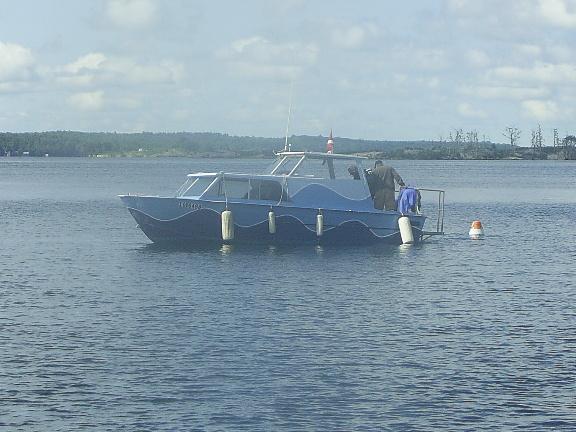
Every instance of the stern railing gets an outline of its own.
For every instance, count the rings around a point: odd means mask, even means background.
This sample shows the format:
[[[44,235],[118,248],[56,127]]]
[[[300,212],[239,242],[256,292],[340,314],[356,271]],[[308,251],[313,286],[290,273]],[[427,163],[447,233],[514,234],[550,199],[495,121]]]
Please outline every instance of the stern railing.
[[[445,196],[445,190],[434,189],[418,188],[421,193],[424,192],[427,194],[434,194],[437,196],[437,200],[435,200],[436,214],[435,222],[436,224],[435,231],[422,231],[423,239],[425,235],[426,238],[437,235],[444,235],[444,218]],[[426,201],[423,196],[421,200],[425,206]]]

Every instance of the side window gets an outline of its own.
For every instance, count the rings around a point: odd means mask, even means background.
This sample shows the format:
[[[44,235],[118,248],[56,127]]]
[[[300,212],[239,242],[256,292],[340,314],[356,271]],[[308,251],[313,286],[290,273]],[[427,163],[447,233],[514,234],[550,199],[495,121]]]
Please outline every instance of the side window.
[[[241,199],[277,201],[287,201],[289,200],[285,191],[283,192],[282,184],[278,181],[262,179],[246,179],[228,178],[220,181],[206,193],[209,195],[215,195],[222,197]]]
[[[250,191],[248,179],[224,179],[220,183],[219,196],[226,196],[229,198],[241,198],[245,199],[248,198],[249,191]]]
[[[250,181],[251,185],[249,198],[256,200],[267,200],[278,201],[282,198],[283,202],[286,198],[282,193],[282,186],[279,182],[270,180],[254,180],[254,179]]]

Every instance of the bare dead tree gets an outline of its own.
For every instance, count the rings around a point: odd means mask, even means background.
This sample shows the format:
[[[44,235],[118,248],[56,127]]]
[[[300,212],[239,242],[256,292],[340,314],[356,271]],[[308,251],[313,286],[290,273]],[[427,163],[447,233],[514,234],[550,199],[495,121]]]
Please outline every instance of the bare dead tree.
[[[576,159],[576,136],[571,135],[567,135],[562,141],[562,146],[564,159],[569,160],[571,160]]]
[[[554,147],[558,147],[560,146],[560,142],[559,138],[558,129],[554,128],[556,129],[553,129],[553,145]]]
[[[459,145],[463,143],[464,141],[464,133],[463,129],[460,128],[455,130],[454,143],[457,145]]]
[[[479,141],[478,136],[478,132],[475,130],[473,130],[466,133],[466,141],[469,143],[473,144],[477,144]]]
[[[521,134],[521,130],[515,127],[506,127],[503,133],[503,136],[506,137],[512,147],[516,146]]]
[[[533,148],[540,151],[543,146],[544,141],[544,137],[542,131],[541,125],[539,124],[537,129],[536,130],[532,130],[532,134],[531,143]]]
[[[468,144],[469,151],[471,151],[471,154],[474,159],[478,159],[479,151],[479,147],[478,132],[475,130],[471,130],[466,133],[466,141]]]
[[[538,147],[541,149],[544,145],[545,140],[544,137],[540,123],[538,126],[537,139]]]

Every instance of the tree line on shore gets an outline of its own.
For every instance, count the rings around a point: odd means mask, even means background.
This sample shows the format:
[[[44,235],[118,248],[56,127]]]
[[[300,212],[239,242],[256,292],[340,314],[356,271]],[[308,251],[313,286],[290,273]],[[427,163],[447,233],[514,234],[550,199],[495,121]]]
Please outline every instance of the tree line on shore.
[[[69,131],[50,131],[46,132],[14,133],[0,133],[0,156],[42,156],[85,157],[89,156],[102,157],[142,157],[165,156],[202,157],[272,157],[275,151],[283,150],[285,138],[268,138],[248,136],[235,136],[219,133],[196,133],[188,132],[166,133],[93,133]],[[546,146],[538,143],[538,136],[532,138],[536,144],[531,147],[518,147],[514,141],[520,135],[518,131],[510,131],[512,138],[510,144],[501,144],[478,138],[477,132],[473,131],[465,133],[459,128],[445,140],[427,141],[387,141],[335,138],[335,151],[339,153],[360,153],[379,158],[394,159],[498,159],[511,158],[534,159],[576,159],[575,148],[576,140],[575,136],[568,136],[561,141],[562,145]],[[327,138],[323,136],[298,136],[294,135],[288,138],[293,150],[306,151],[325,151]]]
[[[522,133],[520,129],[516,127],[508,126],[503,130],[502,135],[509,144],[507,151],[502,155],[506,158],[539,159],[557,159],[572,160],[576,159],[576,136],[572,135],[567,135],[561,139],[557,128],[553,130],[552,146],[546,146],[544,136],[541,125],[539,123],[537,128],[531,130],[531,143],[530,147],[519,147],[518,143]],[[465,132],[461,129],[455,129],[453,134],[451,131],[446,142],[441,137],[441,141],[450,143],[457,148],[467,145],[472,148],[476,148],[479,142],[478,133],[476,130]],[[485,135],[482,141],[487,142]]]

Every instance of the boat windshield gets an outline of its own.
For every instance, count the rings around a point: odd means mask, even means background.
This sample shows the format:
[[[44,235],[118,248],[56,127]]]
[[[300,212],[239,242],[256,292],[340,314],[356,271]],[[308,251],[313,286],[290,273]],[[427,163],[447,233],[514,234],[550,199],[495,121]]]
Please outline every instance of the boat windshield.
[[[206,176],[198,177],[190,176],[186,181],[179,189],[176,193],[176,196],[196,197],[201,196],[208,186],[212,184],[216,176]]]
[[[321,159],[313,159],[307,158],[292,172],[292,176],[320,178],[341,179],[352,179],[352,178],[348,171],[348,167],[352,165],[356,166],[355,161],[329,158]]]
[[[272,164],[268,166],[265,172],[267,174],[284,175],[288,175],[298,163],[302,157],[281,157],[276,159]]]
[[[300,155],[301,156],[282,156],[269,167],[268,173],[279,175],[288,175],[292,177],[306,177],[324,179],[355,179],[354,172],[358,173],[362,172],[362,164],[360,159],[354,159],[336,158],[328,156],[324,157],[317,155],[312,157]]]

